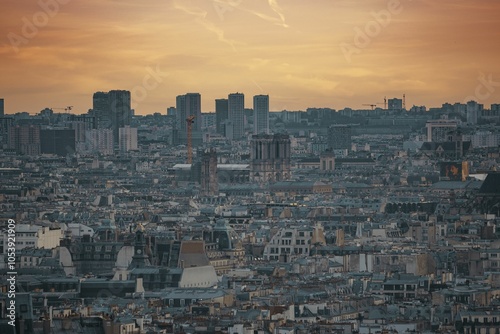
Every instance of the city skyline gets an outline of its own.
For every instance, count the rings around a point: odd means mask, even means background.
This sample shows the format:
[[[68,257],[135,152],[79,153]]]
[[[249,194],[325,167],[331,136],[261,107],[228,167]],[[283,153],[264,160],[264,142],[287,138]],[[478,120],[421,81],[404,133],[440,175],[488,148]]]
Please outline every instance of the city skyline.
[[[378,1],[317,1],[307,4],[297,1],[149,1],[139,4],[129,1],[120,2],[48,0],[30,3],[9,2],[5,5],[7,14],[0,24],[3,73],[0,83],[0,96],[5,99],[5,112],[9,114],[25,111],[34,114],[46,107],[55,108],[73,106],[72,113],[86,113],[92,106],[92,92],[119,89],[131,91],[132,106],[138,114],[165,113],[167,108],[175,105],[175,97],[190,91],[199,92],[203,97],[201,111],[214,112],[214,100],[236,91],[252,96],[265,94],[271,96],[270,110],[304,110],[308,107],[319,107],[364,109],[363,104],[382,103],[384,98],[401,98],[405,93],[407,110],[413,105],[440,106],[443,102],[464,103],[471,99],[487,106],[498,101],[500,86],[500,71],[496,62],[499,46],[492,42],[500,38],[499,23],[495,16],[500,8],[500,3],[493,1]]]

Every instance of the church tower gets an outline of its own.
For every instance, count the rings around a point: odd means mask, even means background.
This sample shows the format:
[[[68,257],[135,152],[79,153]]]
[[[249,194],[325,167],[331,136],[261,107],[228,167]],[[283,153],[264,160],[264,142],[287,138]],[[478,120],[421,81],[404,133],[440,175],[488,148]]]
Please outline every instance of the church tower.
[[[145,253],[146,247],[145,230],[142,224],[139,223],[135,231],[134,252],[132,259],[132,261],[129,266],[129,270],[136,268],[141,268],[151,266],[148,256]]]

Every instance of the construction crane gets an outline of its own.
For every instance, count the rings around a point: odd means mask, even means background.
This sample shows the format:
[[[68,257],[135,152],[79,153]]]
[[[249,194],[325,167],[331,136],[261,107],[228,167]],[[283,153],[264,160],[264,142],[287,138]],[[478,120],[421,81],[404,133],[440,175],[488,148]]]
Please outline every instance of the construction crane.
[[[186,119],[187,125],[187,162],[188,164],[192,164],[192,153],[193,155],[192,148],[192,126],[196,117],[195,115],[191,115]]]
[[[384,102],[382,103],[383,102],[378,102],[374,104],[362,104],[365,106],[370,106],[373,111],[374,109],[377,105],[382,105],[382,104],[384,105],[384,109],[387,109],[387,100],[384,96]]]
[[[377,106],[377,104],[361,104],[364,106],[370,106],[372,111],[373,110],[375,109],[373,108]]]
[[[52,110],[57,109],[68,111],[71,111],[72,110],[73,106],[69,106],[65,107],[54,107],[48,108]]]

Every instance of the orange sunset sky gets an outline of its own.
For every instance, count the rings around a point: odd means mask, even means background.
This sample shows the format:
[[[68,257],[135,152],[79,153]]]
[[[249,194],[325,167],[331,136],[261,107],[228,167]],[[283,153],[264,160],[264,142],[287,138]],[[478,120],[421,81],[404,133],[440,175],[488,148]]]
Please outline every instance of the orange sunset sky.
[[[489,109],[490,103],[500,103],[500,0],[176,0],[3,0],[0,24],[1,47],[0,98],[4,97],[6,114],[24,111],[34,114],[46,107],[74,106],[73,113],[85,113],[92,105],[92,93],[120,89],[130,90],[136,114],[165,113],[167,107],[175,105],[175,96],[189,92],[199,92],[202,97],[202,112],[214,111],[215,98],[222,98],[233,92],[243,92],[246,96],[245,107],[252,107],[252,95],[269,93],[271,110],[304,110],[308,107],[365,108],[362,104],[383,102],[384,96],[388,98],[406,96],[406,106],[421,105],[436,107],[445,102],[463,102],[472,97]],[[368,30],[369,34],[364,38],[356,37],[359,32]],[[48,10],[42,8],[41,3],[52,3]],[[384,14],[376,21],[375,13]]]

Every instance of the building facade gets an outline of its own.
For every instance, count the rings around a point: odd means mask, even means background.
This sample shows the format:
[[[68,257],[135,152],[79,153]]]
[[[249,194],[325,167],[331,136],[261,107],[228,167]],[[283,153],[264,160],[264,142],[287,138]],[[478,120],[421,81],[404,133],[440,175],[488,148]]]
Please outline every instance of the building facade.
[[[291,176],[290,161],[291,148],[289,135],[282,134],[268,135],[262,134],[260,135],[253,135],[251,142],[251,171],[250,176],[251,180],[261,183],[275,182],[290,179]]]
[[[47,227],[38,226],[26,224],[18,224],[16,227],[16,250],[21,250],[27,248],[33,248],[52,249],[59,246],[60,242],[63,237],[63,232],[60,228],[54,229]],[[3,251],[5,252],[8,239],[7,234],[4,234],[3,239]]]
[[[90,152],[98,153],[104,155],[111,155],[114,153],[113,134],[112,129],[93,129],[86,132],[86,150]]]
[[[457,129],[458,125],[457,121],[453,120],[442,119],[440,120],[434,120],[426,122],[427,136],[427,142],[444,142],[448,140],[449,133],[454,131]]]
[[[392,99],[388,99],[387,104],[388,111],[389,110],[394,110],[392,111],[402,110],[403,108],[403,101],[402,99],[394,98]]]
[[[126,152],[139,150],[138,149],[137,128],[131,128],[130,126],[126,126],[124,127],[119,129],[119,151],[123,153]]]
[[[41,152],[40,131],[40,127],[35,125],[26,125],[22,125],[9,128],[9,148],[17,151],[18,153],[28,155],[39,155]]]

